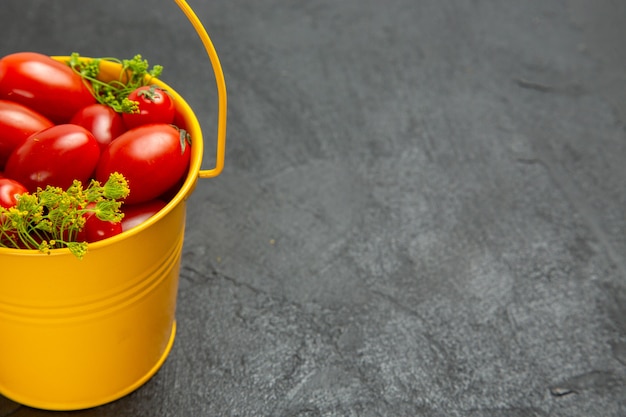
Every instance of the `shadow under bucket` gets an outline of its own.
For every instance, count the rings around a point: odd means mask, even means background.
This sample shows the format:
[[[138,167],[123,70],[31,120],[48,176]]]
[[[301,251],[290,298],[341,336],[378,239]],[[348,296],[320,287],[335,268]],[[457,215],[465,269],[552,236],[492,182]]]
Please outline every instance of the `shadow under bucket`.
[[[66,249],[53,249],[49,255],[37,251],[0,248],[0,261],[3,271],[0,282],[0,393],[21,404],[46,410],[75,410],[95,407],[120,398],[137,389],[158,371],[172,348],[176,329],[175,314],[181,256],[185,228],[186,200],[193,192],[199,177],[206,178],[218,175],[223,167],[226,111],[225,87],[219,61],[206,33],[193,13],[183,1],[176,0],[198,32],[211,59],[218,86],[219,110],[216,168],[202,171],[203,143],[199,122],[185,100],[170,87],[157,79],[155,83],[168,90],[174,98],[180,125],[190,133],[192,140],[191,163],[184,183],[172,200],[158,213],[140,225],[117,236],[90,244],[86,255],[81,261]],[[119,75],[119,65],[102,61],[101,72]],[[70,57],[53,57],[59,61]]]

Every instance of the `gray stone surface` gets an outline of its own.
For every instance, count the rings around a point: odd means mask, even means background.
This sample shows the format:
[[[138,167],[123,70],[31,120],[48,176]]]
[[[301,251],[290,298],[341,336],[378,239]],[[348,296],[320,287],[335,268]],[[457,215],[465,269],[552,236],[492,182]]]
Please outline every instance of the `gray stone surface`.
[[[276,416],[581,417],[626,415],[626,97],[625,4],[608,0],[485,1],[437,0],[255,1],[190,1],[212,37],[224,67],[229,93],[228,148],[225,171],[217,179],[201,180],[190,201],[177,314],[178,334],[174,349],[160,372],[141,389],[112,404],[76,413],[52,413],[30,409],[0,398],[0,416]],[[173,2],[128,0],[106,2],[3,0],[0,10],[1,54],[30,49],[46,53],[128,57],[138,53],[166,68],[163,78],[185,96],[202,120],[210,166],[216,107],[214,82],[199,40]]]

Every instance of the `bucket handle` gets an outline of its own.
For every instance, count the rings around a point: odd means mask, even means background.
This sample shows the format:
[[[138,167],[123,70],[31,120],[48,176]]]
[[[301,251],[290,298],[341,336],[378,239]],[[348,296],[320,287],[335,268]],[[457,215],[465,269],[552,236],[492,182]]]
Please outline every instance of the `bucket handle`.
[[[211,169],[199,170],[198,175],[201,178],[209,178],[214,177],[220,174],[224,166],[227,111],[227,101],[225,81],[220,62],[218,56],[211,40],[202,24],[195,13],[185,0],[175,0],[176,3],[186,16],[194,28],[204,46],[212,65],[216,81],[218,100],[218,120],[217,137],[216,160],[215,167]]]

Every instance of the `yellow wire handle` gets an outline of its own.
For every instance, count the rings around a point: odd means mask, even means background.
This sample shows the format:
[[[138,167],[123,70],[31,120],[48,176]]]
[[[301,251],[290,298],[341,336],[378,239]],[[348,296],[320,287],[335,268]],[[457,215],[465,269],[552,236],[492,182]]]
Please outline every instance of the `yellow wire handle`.
[[[218,124],[217,137],[216,164],[213,169],[204,170],[200,170],[198,174],[200,178],[209,178],[214,177],[220,174],[224,167],[225,147],[226,130],[227,108],[227,101],[225,81],[220,62],[212,42],[205,29],[195,13],[185,0],[174,0],[186,16],[196,31],[205,48],[210,60],[214,71],[216,82],[218,98]]]

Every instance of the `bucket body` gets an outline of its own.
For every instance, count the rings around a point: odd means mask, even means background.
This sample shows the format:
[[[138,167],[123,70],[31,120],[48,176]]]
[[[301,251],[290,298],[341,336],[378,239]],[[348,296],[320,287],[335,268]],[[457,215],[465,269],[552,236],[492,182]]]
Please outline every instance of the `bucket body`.
[[[183,185],[166,207],[142,224],[117,236],[90,244],[86,256],[80,261],[66,249],[56,249],[47,255],[34,250],[0,249],[0,394],[22,404],[47,410],[73,410],[94,407],[118,399],[139,387],[158,371],[171,349],[175,334],[175,315],[181,253],[184,239],[186,200],[195,187],[202,161],[203,143],[199,124],[191,108],[172,88],[157,80],[160,85],[173,95],[176,103],[178,123],[190,133],[192,140],[192,152],[189,170]],[[114,74],[119,73],[118,65],[102,61],[101,72]]]

